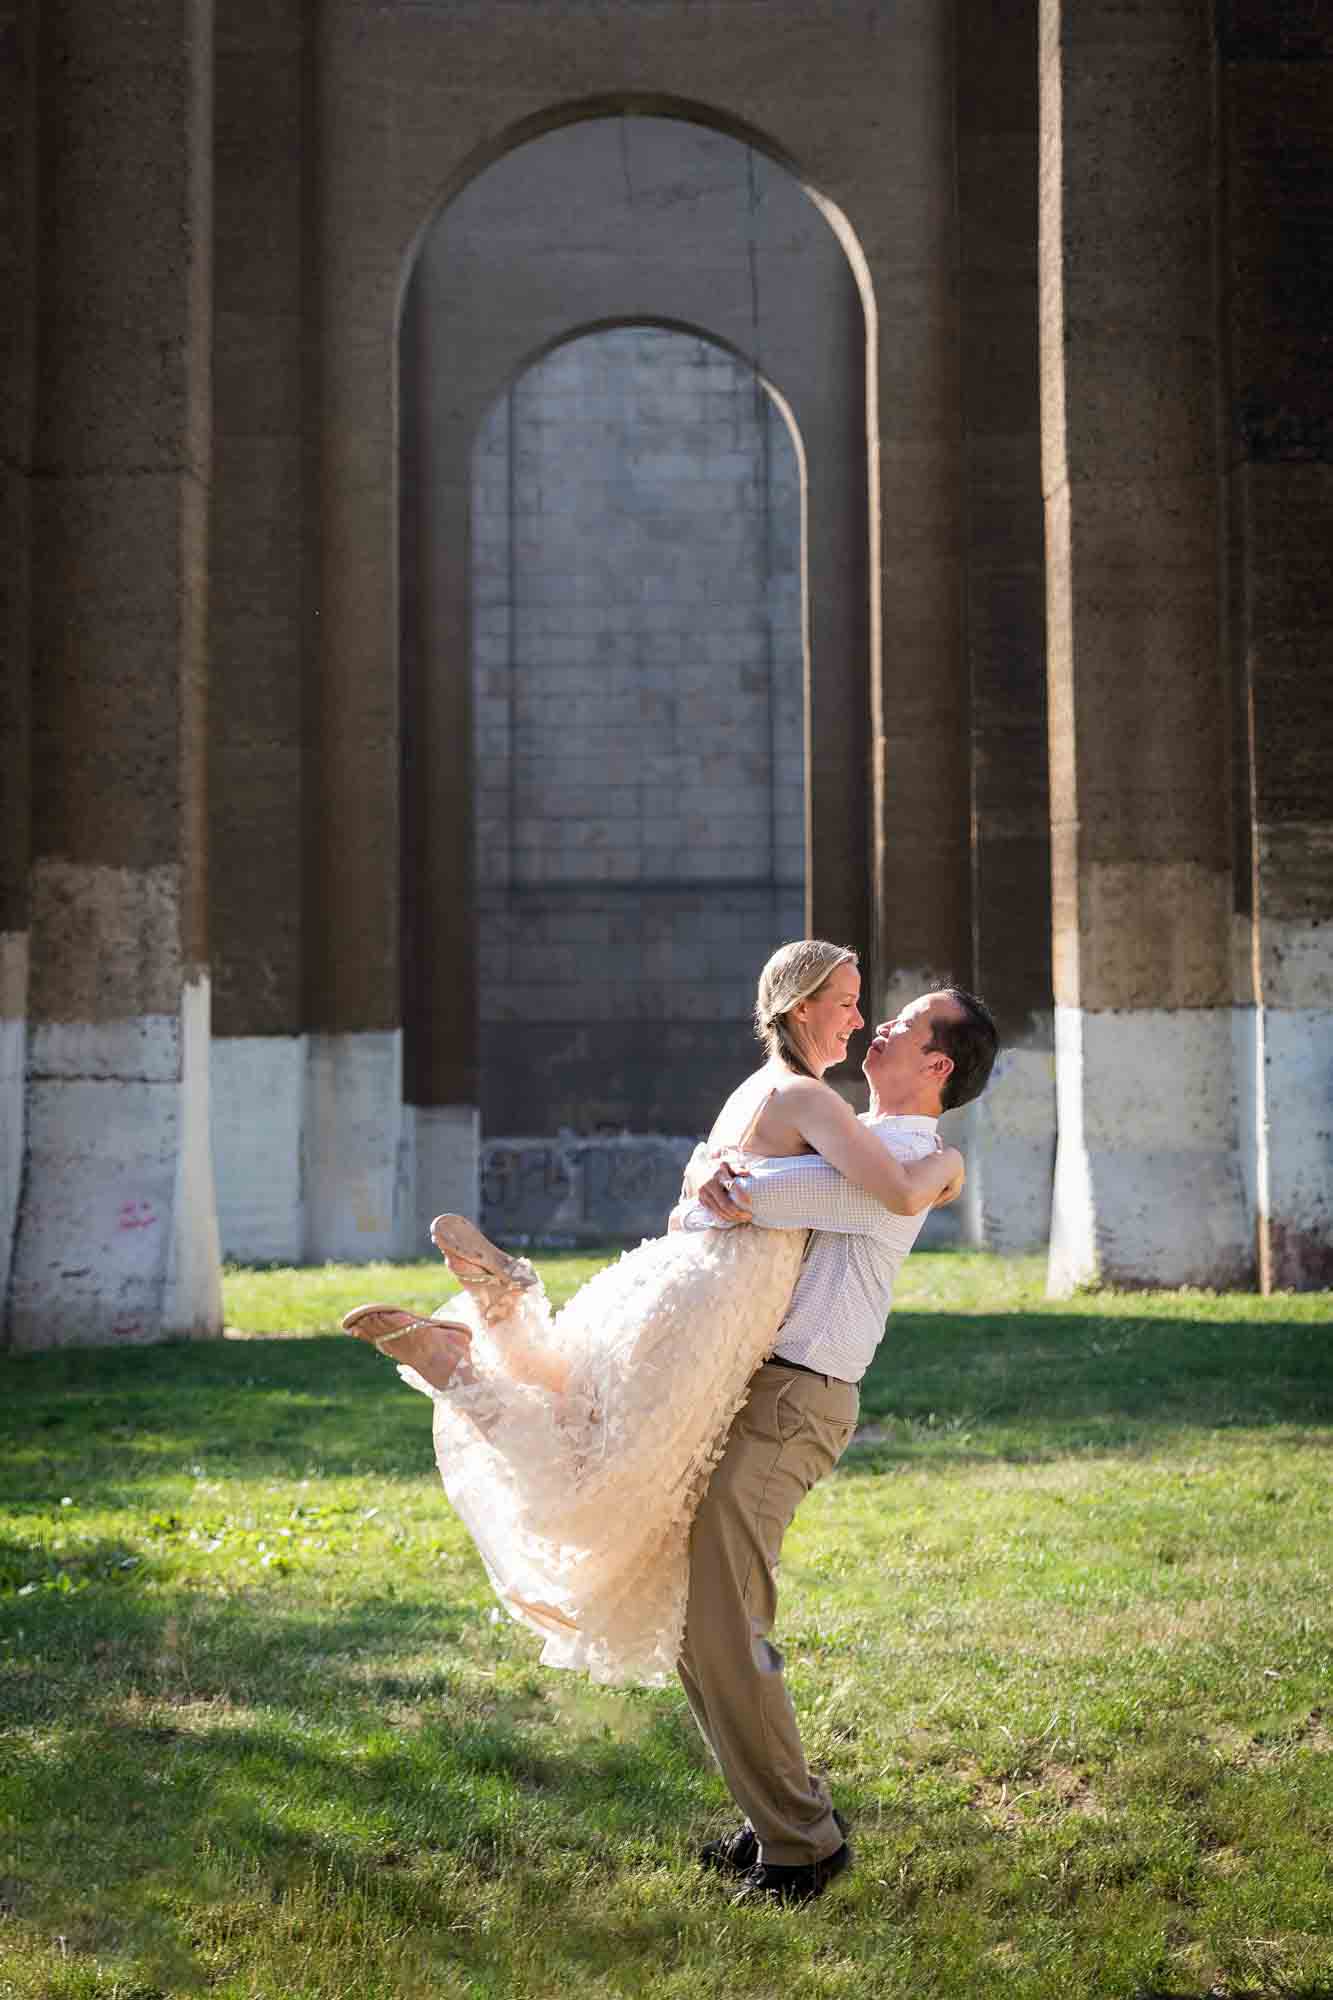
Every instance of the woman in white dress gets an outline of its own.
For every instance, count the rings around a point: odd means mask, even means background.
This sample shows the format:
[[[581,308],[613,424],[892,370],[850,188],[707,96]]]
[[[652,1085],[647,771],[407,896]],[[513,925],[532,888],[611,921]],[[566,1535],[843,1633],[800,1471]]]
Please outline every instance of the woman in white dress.
[[[592,1279],[555,1315],[530,1264],[498,1250],[461,1217],[437,1217],[431,1234],[466,1291],[429,1321],[387,1306],[359,1306],[342,1324],[398,1362],[404,1380],[433,1399],[436,1456],[446,1493],[473,1537],[503,1607],[544,1638],[543,1663],[586,1670],[596,1681],[663,1683],[673,1674],[684,1622],[690,1521],[752,1377],[772,1347],[793,1290],[807,1232],[718,1227],[686,1201],[663,1237],[645,1242]],[[862,1024],[855,953],[817,940],[803,940],[775,952],[760,977],[755,1020],[769,1059],[726,1100],[702,1151],[742,1160],[788,1158],[815,1151],[895,1213],[910,1215],[956,1194],[964,1166],[952,1148],[906,1164],[891,1156],[822,1077]]]

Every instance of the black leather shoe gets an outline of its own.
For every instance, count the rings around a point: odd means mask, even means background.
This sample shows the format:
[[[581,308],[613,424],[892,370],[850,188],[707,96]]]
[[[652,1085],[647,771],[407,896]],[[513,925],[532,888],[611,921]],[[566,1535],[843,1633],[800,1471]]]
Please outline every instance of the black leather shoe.
[[[705,1869],[724,1874],[746,1875],[760,1860],[759,1841],[750,1823],[747,1819],[741,1827],[727,1837],[706,1844],[699,1853],[699,1863]],[[842,1814],[835,1809],[832,1816],[840,1832],[845,1836],[849,1829]]]
[[[741,1827],[727,1837],[707,1843],[699,1852],[699,1862],[702,1867],[715,1872],[743,1876],[759,1861],[759,1842],[751,1825],[746,1820]]]
[[[852,1851],[845,1840],[832,1854],[813,1864],[801,1866],[757,1863],[748,1871],[732,1898],[734,1903],[769,1901],[795,1905],[808,1903],[823,1893],[832,1881],[852,1865]]]

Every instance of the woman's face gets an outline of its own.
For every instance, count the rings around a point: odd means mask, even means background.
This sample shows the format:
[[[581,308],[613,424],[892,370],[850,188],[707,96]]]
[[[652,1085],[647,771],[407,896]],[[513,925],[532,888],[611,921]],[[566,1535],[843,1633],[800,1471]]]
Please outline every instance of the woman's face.
[[[844,1060],[850,1039],[864,1024],[858,1005],[861,981],[857,968],[850,962],[835,968],[817,992],[791,1009],[788,1019],[811,1070],[817,1075]]]

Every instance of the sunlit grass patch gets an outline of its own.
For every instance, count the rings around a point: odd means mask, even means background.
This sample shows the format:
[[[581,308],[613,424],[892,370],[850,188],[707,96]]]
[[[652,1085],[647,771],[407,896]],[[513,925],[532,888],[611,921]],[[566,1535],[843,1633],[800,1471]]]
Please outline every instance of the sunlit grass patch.
[[[429,1314],[460,1290],[441,1258],[435,1253],[420,1260],[347,1265],[249,1267],[230,1265],[224,1269],[224,1311],[229,1334],[235,1338],[336,1332],[345,1313],[359,1303],[382,1302]],[[557,1307],[607,1261],[607,1253],[557,1251],[542,1253],[539,1264],[550,1296]]]
[[[1328,1473],[1333,1397],[1328,1299],[1125,1294],[1046,1302],[1039,1262],[928,1254],[911,1259],[865,1399],[866,1438],[803,1504],[784,1552],[780,1634],[808,1745],[854,1824],[857,1870],[809,1912],[736,1911],[694,1865],[695,1848],[734,1818],[675,1690],[615,1693],[537,1668],[530,1639],[498,1614],[476,1555],[443,1501],[431,1464],[428,1407],[336,1327],[348,1305],[378,1296],[428,1310],[451,1291],[440,1263],[227,1275],[227,1317],[248,1338],[185,1347],[60,1353],[0,1361],[0,1997],[9,2000],[140,2000],[197,1992],[234,2000],[599,1996],[808,2000],[1065,2000],[1333,1993],[1333,1634]],[[595,1261],[567,1255],[542,1262],[557,1297]]]

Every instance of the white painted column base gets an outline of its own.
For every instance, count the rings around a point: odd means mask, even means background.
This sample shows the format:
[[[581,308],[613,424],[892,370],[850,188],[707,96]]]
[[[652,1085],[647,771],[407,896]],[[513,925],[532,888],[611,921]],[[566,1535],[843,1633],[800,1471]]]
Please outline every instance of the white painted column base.
[[[26,1015],[28,980],[28,942],[27,933],[0,933],[0,1321],[8,1291],[23,1162],[26,1083]]]
[[[410,1194],[415,1171],[414,1136],[402,1102],[402,1033],[393,1031],[310,1035],[302,1150],[306,1211],[306,1257],[314,1260],[369,1261],[403,1254],[413,1205]]]
[[[479,1214],[480,1114],[476,1106],[412,1107],[401,1103],[401,1036],[396,1032],[343,1035],[217,1038],[211,1053],[215,1104],[213,1143],[223,1255],[245,1262],[368,1261],[384,1257],[430,1255],[429,1222],[439,1212]]]
[[[1048,1290],[1062,1297],[1081,1283],[1232,1288],[1253,1284],[1255,1273],[1253,1238],[1238,1147],[1231,1009],[1100,1011],[1060,1006],[1055,1009],[1059,1133],[1055,1168]]]
[[[1263,1159],[1265,1167],[1259,1223],[1264,1236],[1264,1279],[1272,1289],[1315,1289],[1333,1287],[1333,1009],[1265,1008],[1262,1014]]]
[[[408,1116],[415,1125],[415,1186],[408,1221],[405,1254],[433,1254],[428,1228],[433,1217],[444,1212],[460,1214],[475,1222],[480,1217],[480,1170],[481,1148],[479,1107],[467,1105],[408,1108]]]
[[[983,1097],[960,1109],[942,1114],[940,1138],[963,1151],[968,1173],[961,1201],[929,1213],[919,1241],[923,1247],[937,1249],[978,1248],[1005,1255],[1044,1249],[1049,1241],[1056,1130],[1055,1061],[1050,1046],[1019,1047],[1002,1050]]]
[[[220,1249],[211,1143],[211,1095],[210,1084],[211,994],[206,976],[183,988],[181,1006],[182,1068],[172,1227],[169,1239],[162,1312],[163,1331],[201,1336],[219,1334],[222,1326]]]
[[[967,1160],[967,1180],[960,1208],[961,1233],[967,1245],[1006,1255],[1045,1248],[1049,1238],[1056,1139],[1055,1062],[1048,1029],[1036,1046],[1010,1046],[1002,1050],[985,1093],[962,1112],[958,1142]]]
[[[212,1042],[213,1153],[217,1183],[219,1226],[224,1257],[243,1262],[299,1263],[305,1255],[306,1222],[302,1172],[302,1153],[308,1047],[306,1036],[218,1037]]]
[[[216,1217],[208,1142],[208,984],[202,978],[183,989],[180,1011],[113,1023],[42,1023],[30,1028],[24,1177],[19,1204],[10,1293],[10,1338],[17,1349],[152,1341],[219,1334],[222,1325]]]

